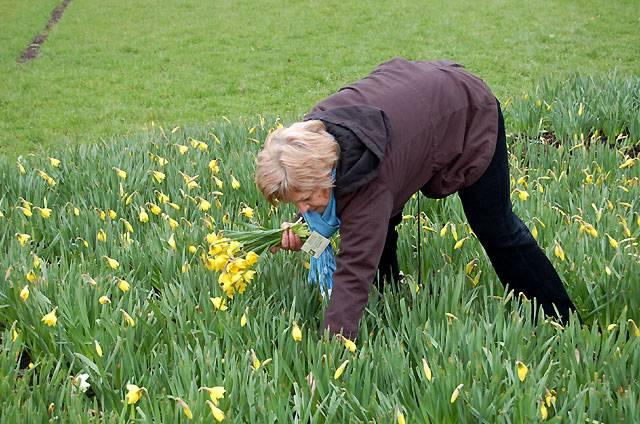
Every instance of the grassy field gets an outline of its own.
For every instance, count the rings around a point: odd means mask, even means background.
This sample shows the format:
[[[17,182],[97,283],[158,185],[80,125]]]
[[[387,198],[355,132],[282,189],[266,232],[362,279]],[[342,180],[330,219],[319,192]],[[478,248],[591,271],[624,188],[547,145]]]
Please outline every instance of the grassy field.
[[[343,84],[363,76],[378,63],[397,55],[415,59],[452,58],[486,79],[502,101],[530,90],[544,76],[562,78],[576,70],[586,75],[605,73],[617,68],[622,75],[638,74],[640,66],[637,1],[617,1],[614,8],[608,1],[548,1],[354,2],[194,1],[112,1],[107,3],[95,0],[72,2],[44,45],[39,58],[27,64],[15,63],[20,53],[43,28],[56,1],[24,1],[0,0],[0,125],[0,153],[16,155],[56,145],[82,142],[93,143],[116,135],[135,134],[153,121],[169,126],[218,122],[221,117],[250,117],[259,114],[297,116]]]

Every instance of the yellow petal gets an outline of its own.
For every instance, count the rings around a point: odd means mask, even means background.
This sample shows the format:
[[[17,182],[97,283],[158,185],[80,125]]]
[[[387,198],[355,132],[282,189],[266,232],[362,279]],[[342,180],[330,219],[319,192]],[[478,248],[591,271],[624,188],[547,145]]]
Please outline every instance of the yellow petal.
[[[457,399],[458,398],[462,388],[463,388],[464,384],[459,384],[454,390],[452,393],[450,400],[450,403],[453,404]]]
[[[428,362],[426,358],[424,358],[422,359],[423,365],[423,370],[428,381],[431,382],[432,380],[432,372]]]
[[[19,295],[23,302],[26,302],[29,297],[30,292],[29,291],[28,285],[25,285],[22,290],[21,290]]]
[[[334,374],[334,379],[337,380],[341,377],[345,370],[347,365],[349,362],[349,360],[345,360],[336,370]]]
[[[518,378],[522,383],[525,380],[528,372],[528,368],[525,364],[520,361],[516,361]]]
[[[207,400],[207,402],[209,405],[213,416],[216,421],[221,422],[225,419],[225,416],[222,410],[212,403],[211,401]]]
[[[98,341],[96,340],[94,343],[95,349],[98,356],[101,357],[103,356],[103,352],[101,347]]]
[[[302,340],[303,336],[301,330],[298,326],[298,325],[294,323],[293,328],[291,333],[293,338],[295,342],[299,342]]]

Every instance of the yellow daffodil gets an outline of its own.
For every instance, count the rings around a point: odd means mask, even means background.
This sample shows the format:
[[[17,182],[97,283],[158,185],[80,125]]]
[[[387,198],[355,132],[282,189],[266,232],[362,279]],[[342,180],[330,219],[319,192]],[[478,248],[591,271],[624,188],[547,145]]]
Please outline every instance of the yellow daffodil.
[[[135,325],[135,320],[125,311],[121,309],[120,310],[122,313],[125,320],[125,323],[131,327],[134,327]]]
[[[170,197],[160,191],[155,191],[157,197],[160,204],[170,203]]]
[[[36,273],[32,270],[30,270],[25,276],[28,281],[32,283],[36,281],[37,280],[37,276]]]
[[[557,257],[562,261],[566,260],[565,259],[565,255],[564,251],[559,243],[556,242],[554,249],[554,253],[556,257]]]
[[[225,388],[221,386],[215,386],[213,387],[202,387],[198,390],[201,391],[205,391],[209,394],[211,401],[214,405],[218,405],[219,400],[223,398],[226,392]]]
[[[252,219],[254,215],[254,212],[252,208],[248,207],[245,207],[239,212],[247,218],[250,219]]]
[[[97,340],[95,340],[94,343],[94,347],[96,352],[99,357],[102,357],[103,355],[103,351],[101,347],[101,346]]]
[[[19,295],[23,302],[26,302],[29,297],[30,293],[28,285],[25,285],[21,291],[20,291]]]
[[[606,234],[607,237],[610,245],[613,249],[617,249],[619,245],[617,240],[616,240],[608,234]]]
[[[635,163],[637,159],[631,158],[627,158],[619,167],[619,169],[631,168]]]
[[[51,166],[56,167],[56,168],[60,166],[61,162],[61,161],[55,158],[51,157],[47,158],[49,159]]]
[[[167,215],[164,216],[164,217],[167,221],[171,229],[174,230],[179,226],[179,222]]]
[[[292,338],[293,338],[295,342],[299,342],[302,340],[303,336],[301,330],[297,324],[297,323],[294,322],[293,327],[291,332]]]
[[[98,300],[100,304],[104,305],[107,304],[111,303],[110,299],[106,296],[102,295],[104,296],[100,296],[99,300]]]
[[[219,167],[218,163],[216,159],[212,159],[209,163],[208,166],[212,174],[218,174],[219,172]]]
[[[201,211],[205,212],[209,210],[211,206],[211,203],[205,199],[204,198],[200,198],[200,201],[198,206]]]
[[[400,424],[406,424],[406,421],[404,415],[400,409],[399,408],[396,412],[397,423]]]
[[[432,371],[426,358],[424,358],[422,359],[423,365],[423,369],[425,376],[430,383],[432,380]]]
[[[157,183],[161,183],[165,180],[166,176],[163,172],[154,170],[152,173],[153,177]]]
[[[21,211],[25,217],[32,217],[33,213],[31,210],[31,209],[23,207],[17,206],[17,208],[21,210]]]
[[[454,250],[457,250],[461,248],[463,244],[469,237],[464,237],[456,242],[454,246]]]
[[[217,310],[226,311],[228,308],[226,304],[226,301],[221,297],[213,297],[209,299]]]
[[[124,225],[127,232],[132,233],[134,232],[134,229],[132,225],[126,219],[122,218],[121,219]]]
[[[107,261],[108,266],[114,270],[119,268],[120,264],[118,261],[105,255],[105,256],[102,257]]]
[[[455,402],[459,396],[464,385],[465,384],[459,384],[454,390],[452,393],[450,400],[450,402],[451,404],[456,403]]]
[[[20,233],[16,233],[16,237],[20,245],[21,246],[25,246],[28,241],[30,240],[31,236],[28,234]]]
[[[18,160],[17,162],[17,166],[20,174],[22,175],[26,174],[26,170],[23,164]]]
[[[248,320],[246,311],[241,317],[240,322],[241,327],[247,326],[246,325]]]
[[[191,254],[195,254],[197,251],[197,247],[193,245],[189,245],[188,248],[188,252]]]
[[[121,291],[126,293],[127,292],[130,290],[130,285],[127,280],[122,279],[118,279],[118,287]]]
[[[189,406],[183,399],[179,398],[173,398],[180,406],[182,408],[183,412],[187,418],[187,419],[192,420],[193,418],[193,414]]]
[[[178,148],[179,153],[182,155],[186,154],[188,152],[189,148],[187,145],[177,144],[174,145]]]
[[[147,390],[143,387],[139,387],[133,384],[127,384],[126,386],[127,392],[126,397],[126,401],[128,405],[133,405],[140,401],[142,394]]]
[[[338,336],[342,341],[346,349],[353,353],[357,350],[357,347],[355,343],[349,339],[341,335],[338,335]]]
[[[153,203],[147,203],[147,204],[150,208],[150,210],[153,214],[157,216],[161,214],[162,212],[161,208],[157,205]]]
[[[148,222],[149,218],[148,214],[147,213],[143,207],[140,207],[139,217],[139,221],[142,223],[144,223]]]
[[[41,320],[44,323],[48,326],[53,327],[51,326],[56,326],[57,322],[57,318],[56,313],[57,307],[55,307],[52,311],[43,316]]]
[[[245,258],[246,261],[249,266],[252,266],[256,264],[259,258],[259,255],[252,251],[248,252]]]
[[[555,390],[553,389],[551,390],[545,389],[545,403],[547,407],[550,407],[555,404],[557,398],[557,394]]]
[[[547,420],[548,416],[548,412],[547,407],[546,407],[544,402],[540,402],[540,412],[541,418],[543,421]]]
[[[222,189],[224,185],[223,181],[218,178],[219,177],[213,176],[213,178],[217,187],[217,188]]]
[[[12,331],[12,342],[15,342],[19,335],[20,334],[16,331],[15,327]]]
[[[107,236],[103,229],[100,229],[98,232],[97,237],[98,241],[104,242],[107,240]]]
[[[167,243],[170,247],[172,250],[176,250],[177,248],[173,232],[170,237],[167,241]]]
[[[108,214],[111,220],[115,220],[117,217],[117,213],[114,211],[110,209],[108,209]]]
[[[349,362],[349,360],[345,360],[336,370],[334,374],[334,380],[338,380],[343,374]]]
[[[42,218],[46,219],[50,218],[52,211],[50,208],[44,208],[34,207],[35,210],[37,210]]]
[[[127,177],[127,173],[123,170],[119,168],[115,167],[112,168],[116,171],[116,174],[120,179],[125,180]]]
[[[241,186],[239,181],[237,180],[235,176],[231,175],[231,185],[233,190],[238,190],[240,187]]]
[[[442,227],[442,228],[439,233],[440,237],[443,238],[446,236],[448,229],[448,223]]]
[[[225,418],[224,412],[211,402],[211,401],[207,400],[207,402],[210,407],[212,414],[214,418],[217,422],[222,422]]]
[[[528,373],[528,368],[524,363],[520,361],[516,361],[517,372],[519,380],[523,383]]]
[[[631,328],[632,332],[635,337],[640,337],[640,328],[638,327],[633,319],[628,319],[628,322]]]

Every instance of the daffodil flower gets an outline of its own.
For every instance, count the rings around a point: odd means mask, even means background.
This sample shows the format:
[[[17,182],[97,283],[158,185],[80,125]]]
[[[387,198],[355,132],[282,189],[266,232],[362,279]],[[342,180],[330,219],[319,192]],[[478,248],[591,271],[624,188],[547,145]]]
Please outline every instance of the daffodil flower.
[[[118,279],[118,287],[121,291],[126,293],[127,292],[130,290],[130,285],[127,280],[122,279]]]
[[[430,383],[432,380],[432,371],[426,358],[424,358],[422,359],[423,365],[423,369],[425,376]]]
[[[20,245],[21,246],[25,246],[28,241],[30,240],[31,236],[28,234],[20,233],[16,233],[16,237]]]
[[[217,422],[222,422],[225,418],[224,412],[220,409],[214,404],[211,401],[207,400],[207,402],[210,407],[212,414],[214,418]]]
[[[236,178],[235,176],[231,175],[231,183],[232,189],[237,190],[241,187],[240,183]]]
[[[247,218],[250,219],[252,219],[254,215],[254,212],[252,208],[248,207],[245,207],[239,212]]]
[[[142,223],[144,223],[148,222],[149,218],[148,214],[147,213],[143,207],[140,207],[139,217],[139,221]]]
[[[226,304],[226,301],[221,297],[213,297],[209,299],[217,310],[226,311],[228,308]]]
[[[51,327],[56,326],[57,322],[57,318],[56,313],[57,307],[55,307],[52,311],[42,317],[41,321],[46,324],[46,325]]]
[[[127,177],[127,173],[123,170],[119,168],[115,167],[112,168],[116,171],[116,175],[123,180],[125,180]]]
[[[516,363],[518,377],[521,382],[524,382],[528,373],[528,367],[522,362],[518,360]]]
[[[118,261],[105,255],[105,256],[102,257],[107,261],[108,266],[114,270],[119,268],[120,264]]]
[[[157,183],[161,183],[165,180],[166,176],[163,172],[154,170],[152,173],[153,177]]]
[[[459,396],[464,385],[465,384],[459,384],[454,390],[452,393],[450,400],[450,402],[451,404],[456,403],[455,402]]]
[[[213,387],[201,387],[200,386],[199,391],[206,391],[209,395],[212,403],[217,406],[220,399],[224,398],[224,396],[226,392],[225,388],[222,386],[215,386]]]
[[[294,321],[293,326],[291,333],[292,337],[296,343],[302,341],[303,336],[301,330],[297,324]]]
[[[219,167],[218,163],[216,159],[212,159],[209,163],[208,166],[212,174],[214,174],[214,175],[219,173]]]
[[[334,380],[338,380],[343,374],[349,362],[349,360],[345,360],[336,370],[334,374]]]
[[[135,326],[135,322],[133,318],[125,311],[121,309],[120,310],[122,313],[125,320],[126,324],[130,326],[130,327],[134,327]]]
[[[28,285],[25,285],[22,290],[21,290],[19,295],[23,302],[26,302],[29,297],[30,294]]]
[[[126,401],[128,405],[133,405],[137,403],[141,399],[142,395],[147,390],[143,387],[139,387],[133,384],[127,384],[126,386],[127,392],[126,396]]]

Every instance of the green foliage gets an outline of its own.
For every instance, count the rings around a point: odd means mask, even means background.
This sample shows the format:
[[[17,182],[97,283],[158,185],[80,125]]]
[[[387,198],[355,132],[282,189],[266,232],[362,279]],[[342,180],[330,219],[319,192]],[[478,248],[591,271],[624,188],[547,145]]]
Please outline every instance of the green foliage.
[[[223,295],[216,274],[206,269],[199,258],[208,232],[240,227],[249,220],[239,212],[246,206],[254,208],[254,222],[273,229],[293,215],[292,207],[270,208],[251,182],[258,143],[277,122],[260,118],[170,130],[158,127],[137,136],[69,147],[53,155],[62,162],[56,168],[48,157],[29,155],[19,158],[26,173],[21,174],[14,160],[3,158],[0,164],[0,271],[0,376],[0,421],[39,421],[55,416],[62,422],[187,421],[176,397],[188,403],[196,421],[213,421],[202,387],[225,386],[226,396],[218,402],[229,422],[391,422],[400,409],[410,422],[536,421],[547,390],[558,393],[547,414],[571,421],[632,422],[639,415],[640,341],[631,322],[640,323],[638,179],[638,162],[619,168],[626,160],[622,153],[605,145],[571,149],[513,140],[510,144],[514,209],[531,228],[537,227],[539,242],[553,261],[588,325],[573,323],[563,329],[549,321],[532,322],[533,303],[504,292],[477,240],[468,230],[458,198],[424,202],[424,210],[418,215],[415,199],[406,206],[399,249],[401,266],[407,277],[394,293],[372,291],[354,354],[318,332],[325,306],[316,288],[307,285],[303,254],[264,254],[257,266],[258,274],[245,293],[229,300],[225,311],[216,309],[209,298]],[[423,286],[416,287],[416,235],[418,221],[423,227]],[[134,407],[124,403],[128,382],[148,390]],[[74,380],[81,373],[89,374],[90,389],[82,394]],[[40,319],[57,306],[58,325],[49,328]],[[218,159],[222,189],[215,182],[208,161]],[[294,321],[302,328],[303,340],[296,344],[291,335]],[[529,368],[525,381],[518,380],[516,360]],[[214,206],[206,212],[199,209],[197,197],[207,198]],[[33,217],[24,216],[22,199],[32,203]],[[118,289],[117,279],[126,279],[132,287],[126,293]],[[181,173],[196,178],[199,187],[189,188]],[[429,382],[422,367],[426,357],[434,377]],[[119,260],[120,268],[111,270],[103,256]],[[36,208],[46,204],[52,215],[44,219]],[[347,359],[344,375],[335,380],[334,372]],[[580,229],[587,223],[599,232],[595,237]],[[450,403],[453,390],[464,383],[456,403]],[[23,247],[17,239],[18,232],[32,236]],[[556,244],[564,248],[565,260],[553,255]],[[154,169],[167,175],[161,183],[152,178]],[[140,207],[149,213],[149,222],[139,222]],[[150,213],[150,201],[162,208],[159,216]],[[31,292],[26,302],[19,297],[25,284]],[[178,248],[174,251],[166,242],[173,233]],[[50,186],[37,170],[43,171],[57,183]],[[180,208],[159,201],[161,192]],[[238,190],[231,189],[231,175],[241,182]],[[132,316],[136,326],[127,325],[123,310]],[[126,180],[117,176],[116,167],[127,172]],[[37,277],[30,283],[26,276],[31,270]],[[189,245],[199,246],[196,254],[189,253]],[[100,304],[99,297],[108,296],[110,303]],[[129,235],[123,218],[134,227]],[[107,241],[96,238],[102,228]],[[614,249],[606,233],[619,243]],[[180,225],[172,230],[169,217]],[[36,268],[34,254],[43,260]],[[253,368],[253,354],[261,364]],[[223,208],[214,207],[217,195]],[[520,201],[522,190],[530,196]]]
[[[529,137],[568,143],[572,145],[603,142],[614,146],[632,148],[640,145],[640,77],[620,77],[615,72],[605,77],[595,77],[576,74],[565,80],[560,81],[549,77],[545,78],[531,94],[525,93],[508,105],[511,130]]]

